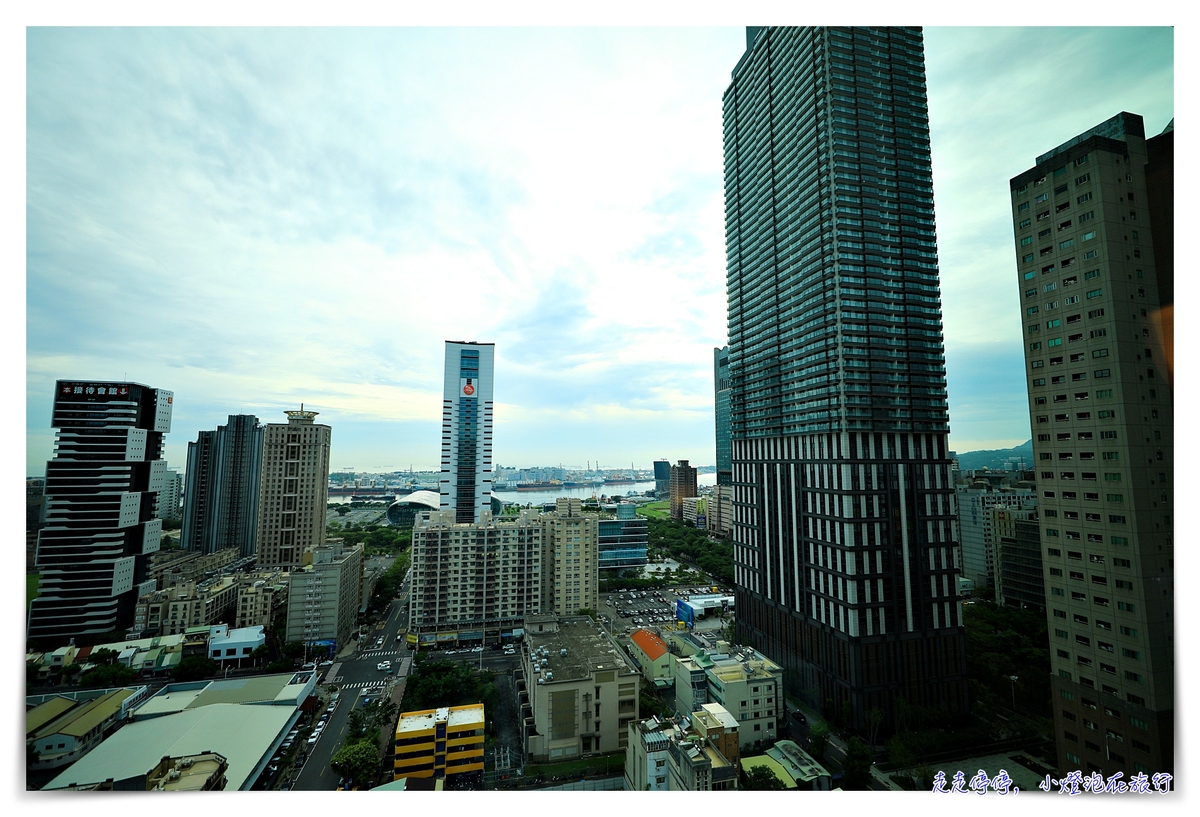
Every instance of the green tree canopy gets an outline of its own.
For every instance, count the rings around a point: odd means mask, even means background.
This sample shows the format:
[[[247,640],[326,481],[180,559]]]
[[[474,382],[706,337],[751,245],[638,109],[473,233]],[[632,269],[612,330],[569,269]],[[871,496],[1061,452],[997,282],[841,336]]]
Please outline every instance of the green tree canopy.
[[[79,680],[81,685],[85,686],[108,687],[117,687],[126,685],[134,680],[137,676],[137,672],[133,669],[120,664],[109,664],[95,667],[83,673]]]
[[[346,744],[334,754],[330,762],[330,767],[337,773],[343,777],[352,778],[356,781],[366,781],[374,779],[380,769],[380,760],[377,748],[369,742],[362,741]]]
[[[746,790],[769,791],[779,791],[787,789],[785,783],[779,779],[768,766],[755,766],[746,773],[744,786]]]
[[[848,743],[843,767],[844,773],[841,786],[844,790],[863,791],[869,789],[870,771],[872,764],[872,753],[865,743],[857,737],[852,737]]]
[[[177,681],[184,682],[198,680],[214,675],[217,671],[217,662],[205,656],[194,655],[183,658],[180,662],[172,671],[172,677]]]

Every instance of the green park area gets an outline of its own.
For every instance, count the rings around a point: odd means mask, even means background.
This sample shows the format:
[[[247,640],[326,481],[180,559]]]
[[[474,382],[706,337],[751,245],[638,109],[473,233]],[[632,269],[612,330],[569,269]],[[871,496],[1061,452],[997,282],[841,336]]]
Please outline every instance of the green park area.
[[[669,517],[670,510],[669,507],[669,500],[663,500],[642,505],[637,510],[638,514],[651,519],[665,519]]]

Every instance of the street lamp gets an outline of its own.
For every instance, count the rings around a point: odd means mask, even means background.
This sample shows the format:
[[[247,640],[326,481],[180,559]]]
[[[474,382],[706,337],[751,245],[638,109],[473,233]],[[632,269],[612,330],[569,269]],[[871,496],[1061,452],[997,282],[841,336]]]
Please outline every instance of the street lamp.
[[[1015,683],[1017,679],[1018,681],[1018,676],[1012,675],[1008,677],[1011,683],[1012,688],[1013,704],[1013,708],[1015,711]]]

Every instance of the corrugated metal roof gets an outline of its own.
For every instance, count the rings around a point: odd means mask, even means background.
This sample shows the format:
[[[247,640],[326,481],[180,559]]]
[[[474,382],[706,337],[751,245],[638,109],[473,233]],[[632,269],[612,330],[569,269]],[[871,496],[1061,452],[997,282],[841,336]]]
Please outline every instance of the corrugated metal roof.
[[[69,735],[76,738],[84,736],[106,720],[113,717],[119,712],[123,701],[135,693],[129,689],[120,689],[81,704],[67,712],[59,718],[47,724],[36,733],[35,739],[54,734]]]
[[[43,702],[26,713],[26,735],[29,736],[70,709],[77,705],[77,701],[61,696],[56,696]]]

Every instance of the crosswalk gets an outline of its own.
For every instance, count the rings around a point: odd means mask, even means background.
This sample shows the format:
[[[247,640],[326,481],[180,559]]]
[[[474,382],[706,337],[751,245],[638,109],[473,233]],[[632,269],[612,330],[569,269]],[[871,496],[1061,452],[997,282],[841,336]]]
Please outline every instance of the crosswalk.
[[[356,658],[375,658],[394,657],[400,655],[400,650],[393,648],[384,648],[384,649],[364,651],[356,654]]]

